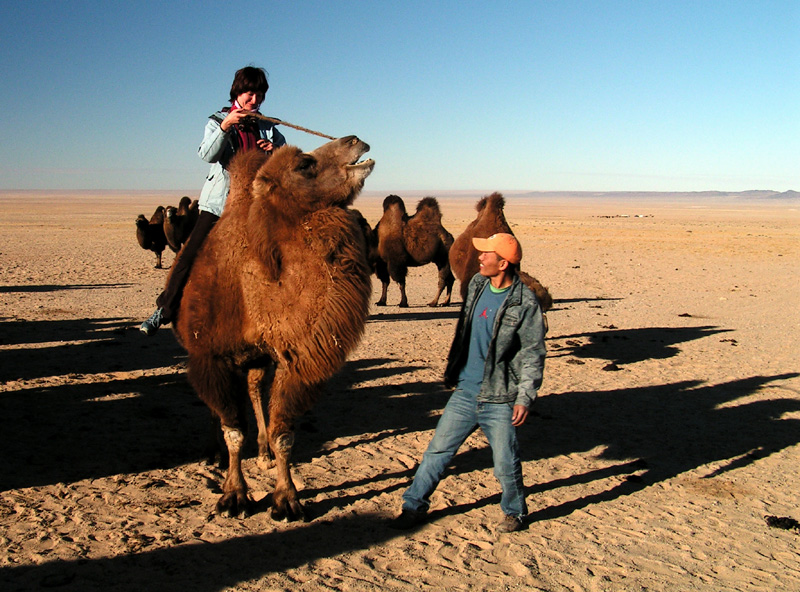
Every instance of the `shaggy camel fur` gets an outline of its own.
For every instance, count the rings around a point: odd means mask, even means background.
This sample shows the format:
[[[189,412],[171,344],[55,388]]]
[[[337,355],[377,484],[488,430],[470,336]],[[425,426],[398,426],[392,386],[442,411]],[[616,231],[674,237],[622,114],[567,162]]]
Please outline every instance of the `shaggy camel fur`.
[[[455,275],[461,282],[461,296],[465,298],[470,279],[479,271],[478,254],[472,243],[472,238],[487,238],[496,233],[513,233],[504,216],[505,198],[499,193],[495,192],[479,200],[476,207],[478,214],[475,220],[470,223],[461,235],[456,238],[450,250],[450,265]],[[553,302],[548,290],[537,279],[518,269],[518,274],[523,283],[529,287],[536,295],[543,312],[547,312],[552,306]]]
[[[336,372],[359,341],[368,315],[371,286],[364,236],[355,217],[348,209],[375,165],[373,161],[356,162],[370,147],[353,135],[332,141],[307,154],[292,146],[281,147],[269,158],[259,151],[241,153],[230,162],[231,188],[225,211],[198,252],[173,326],[179,341],[188,352],[188,379],[198,394],[220,420],[228,454],[228,471],[216,510],[227,515],[247,515],[250,501],[241,463],[248,395],[257,418],[260,461],[275,460],[277,479],[272,499],[273,518],[306,518],[289,470],[294,420],[313,406],[323,383]]]
[[[143,249],[153,251],[156,255],[156,261],[155,268],[162,269],[162,254],[167,244],[163,227],[165,210],[163,206],[158,206],[149,221],[142,213],[136,218],[136,234],[138,243]]]
[[[187,196],[183,196],[180,201],[178,207],[170,206],[166,208],[164,222],[163,226],[166,239],[169,246],[174,252],[178,252],[187,239],[193,228],[199,215],[198,200],[192,200]]]
[[[382,294],[376,305],[386,306],[388,287],[391,279],[398,283],[401,294],[400,307],[408,307],[405,285],[408,268],[434,263],[439,271],[438,291],[435,297],[428,305],[432,307],[436,306],[443,291],[447,290],[446,298],[442,305],[449,305],[453,286],[455,279],[451,271],[448,254],[454,238],[441,224],[442,215],[437,200],[432,197],[426,197],[418,203],[416,213],[409,218],[402,198],[395,195],[388,195],[383,202],[383,216],[374,229],[378,239],[378,254],[380,258],[377,264],[376,273],[382,284]]]

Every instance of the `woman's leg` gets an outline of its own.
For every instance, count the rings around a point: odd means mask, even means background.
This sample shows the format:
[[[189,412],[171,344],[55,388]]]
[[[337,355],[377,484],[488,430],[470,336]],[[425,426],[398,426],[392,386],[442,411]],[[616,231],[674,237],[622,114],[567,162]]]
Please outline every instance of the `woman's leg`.
[[[195,225],[188,239],[179,252],[174,262],[164,290],[159,296],[156,302],[158,308],[162,309],[162,316],[161,325],[171,322],[180,305],[181,296],[196,256],[205,239],[220,217],[205,211],[201,211]]]

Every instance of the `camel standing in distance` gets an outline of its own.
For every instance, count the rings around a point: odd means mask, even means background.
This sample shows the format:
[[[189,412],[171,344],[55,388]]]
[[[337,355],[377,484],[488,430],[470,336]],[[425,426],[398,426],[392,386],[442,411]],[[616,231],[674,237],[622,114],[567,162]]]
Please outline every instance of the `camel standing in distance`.
[[[455,279],[451,270],[448,254],[454,238],[441,224],[442,215],[437,200],[432,197],[425,197],[417,205],[416,213],[409,217],[402,199],[396,195],[389,195],[384,199],[383,206],[384,214],[374,229],[378,239],[378,254],[380,258],[376,267],[376,274],[382,283],[382,294],[376,305],[385,307],[390,279],[394,280],[400,286],[401,298],[398,307],[408,307],[405,284],[408,268],[434,263],[439,271],[438,290],[436,296],[428,305],[432,307],[436,307],[443,291],[448,290],[442,305],[449,305],[453,286]]]
[[[138,243],[143,249],[153,251],[156,255],[156,261],[155,268],[162,269],[162,254],[167,244],[163,226],[165,208],[162,206],[158,206],[149,221],[142,213],[138,216],[135,223],[136,227],[136,235]]]
[[[449,254],[450,265],[455,275],[461,282],[461,294],[463,299],[466,295],[470,279],[479,271],[478,252],[472,244],[472,237],[487,238],[496,233],[513,233],[505,218],[504,211],[505,199],[500,193],[496,192],[482,198],[476,205],[478,215],[454,241]],[[537,279],[522,271],[518,270],[521,281],[535,293],[543,312],[547,311],[552,308],[553,300],[548,290]]]
[[[183,196],[180,201],[178,207],[170,206],[165,209],[164,232],[168,245],[174,252],[178,252],[187,239],[193,228],[199,215],[198,200],[192,200],[187,196]]]
[[[290,473],[290,458],[294,439],[293,422],[313,405],[325,381],[338,371],[361,338],[368,314],[372,288],[364,235],[356,216],[348,210],[374,166],[373,160],[356,162],[370,147],[353,135],[324,144],[308,154],[293,146],[281,146],[269,157],[259,150],[238,153],[230,162],[231,188],[226,209],[198,252],[172,329],[189,355],[187,377],[201,399],[220,420],[228,455],[228,470],[216,511],[229,516],[247,514],[251,502],[241,463],[249,397],[258,425],[259,460],[274,459],[277,472],[271,512],[274,519],[305,519],[305,513]]]

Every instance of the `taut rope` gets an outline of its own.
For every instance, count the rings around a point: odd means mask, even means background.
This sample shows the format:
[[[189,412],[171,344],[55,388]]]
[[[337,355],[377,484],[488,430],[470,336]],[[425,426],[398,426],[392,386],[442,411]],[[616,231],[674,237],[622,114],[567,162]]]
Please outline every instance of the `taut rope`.
[[[265,116],[259,113],[254,112],[247,115],[249,117],[253,117],[289,127],[301,131],[318,136],[332,140],[338,139],[334,137],[296,125],[283,121],[279,119]]]

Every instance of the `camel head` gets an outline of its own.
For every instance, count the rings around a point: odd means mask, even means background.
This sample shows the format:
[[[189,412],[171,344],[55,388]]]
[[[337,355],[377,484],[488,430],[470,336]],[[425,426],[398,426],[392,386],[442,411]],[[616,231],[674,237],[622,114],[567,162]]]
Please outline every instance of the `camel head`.
[[[165,211],[165,216],[168,220],[172,221],[173,217],[178,214],[178,209],[173,206],[168,206]]]
[[[396,195],[392,194],[386,197],[383,202],[383,211],[385,212],[393,206],[397,206],[402,213],[402,214],[406,214],[406,209],[403,199]]]
[[[293,207],[298,213],[302,211],[309,212],[332,206],[349,206],[363,187],[366,177],[371,173],[375,163],[372,159],[358,161],[369,149],[369,145],[352,135],[331,141],[310,152],[302,152],[298,147],[282,146],[259,168],[252,185],[254,198],[270,201],[272,196],[277,200],[282,196],[291,195],[294,201]],[[281,203],[274,203],[276,207],[281,208]]]

